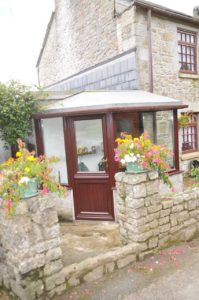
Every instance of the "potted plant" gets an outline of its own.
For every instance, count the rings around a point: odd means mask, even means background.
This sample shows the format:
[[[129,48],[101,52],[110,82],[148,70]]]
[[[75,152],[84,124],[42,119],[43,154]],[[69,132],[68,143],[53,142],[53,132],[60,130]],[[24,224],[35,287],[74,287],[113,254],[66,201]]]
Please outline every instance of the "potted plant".
[[[115,161],[119,161],[122,165],[126,167],[127,172],[137,173],[149,171],[153,170],[157,170],[160,178],[166,184],[170,187],[172,187],[172,184],[166,171],[170,168],[169,167],[168,159],[172,156],[172,152],[162,145],[153,144],[149,138],[148,134],[145,131],[139,138],[137,137],[133,138],[132,136],[125,133],[121,133],[121,138],[117,138],[116,141],[118,145],[114,150],[115,154]]]
[[[26,198],[35,196],[38,192],[38,187],[41,187],[43,193],[48,193],[48,191],[59,193],[60,195],[64,195],[66,192],[66,188],[62,187],[55,179],[51,174],[52,170],[50,167],[50,164],[55,162],[59,159],[55,157],[50,157],[42,156],[36,157],[34,152],[29,152],[26,148],[24,142],[20,139],[17,140],[18,146],[18,151],[16,154],[16,158],[10,158],[4,163],[0,167],[0,192],[1,206],[6,208],[10,214],[13,214],[17,204],[22,198]]]
[[[178,122],[179,128],[185,128],[189,123],[193,114],[193,112],[191,111],[187,111],[189,112],[181,113],[180,117],[179,115],[178,118]]]

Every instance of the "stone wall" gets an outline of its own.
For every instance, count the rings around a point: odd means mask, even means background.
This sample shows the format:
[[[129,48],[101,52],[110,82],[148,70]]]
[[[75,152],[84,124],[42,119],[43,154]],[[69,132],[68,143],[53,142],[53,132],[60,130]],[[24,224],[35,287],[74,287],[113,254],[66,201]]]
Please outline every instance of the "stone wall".
[[[159,195],[159,180],[156,172],[148,172],[150,173],[135,174],[117,173],[116,176],[117,191],[118,217],[120,228],[120,233],[123,243],[126,244],[134,242],[142,246],[144,252],[138,254],[142,256],[146,253],[153,252],[159,248],[165,247],[172,242],[186,241],[191,239],[195,236],[199,234],[199,188],[176,194],[172,197],[162,196]]]
[[[149,89],[149,59],[148,44],[147,21],[147,10],[137,6],[133,6],[122,13],[114,15],[114,0],[97,0],[95,1],[89,0],[76,1],[56,0],[55,13],[50,32],[42,56],[39,67],[39,72],[40,80],[42,85],[48,85],[64,79],[86,69],[94,66],[136,47],[136,59],[138,75],[139,88],[148,91]],[[198,111],[199,107],[197,96],[199,92],[199,76],[195,75],[179,74],[177,34],[177,27],[182,28],[199,33],[199,28],[185,21],[177,21],[171,18],[160,16],[156,14],[152,10],[152,41],[153,61],[154,93],[171,97],[182,100],[189,105],[191,110]],[[198,58],[199,56],[199,47],[198,49]]]
[[[118,54],[117,36],[116,29],[116,20],[114,17],[114,0],[81,0],[83,1],[75,0],[71,1],[67,0],[55,0],[55,14],[52,26],[50,32],[50,37],[44,50],[39,68],[40,81],[42,85],[48,85],[62,79],[110,58]],[[52,59],[49,57],[52,53]]]
[[[5,211],[1,210],[0,215],[0,285],[7,289],[13,295],[23,300],[40,299],[52,298],[56,294],[60,294],[66,289],[65,278],[63,271],[63,267],[61,258],[62,254],[60,246],[59,227],[57,213],[55,209],[55,199],[52,194],[38,196],[24,200],[18,205],[15,216],[9,217]]]
[[[199,104],[197,100],[197,96],[199,92],[199,75],[179,74],[178,53],[177,28],[181,28],[199,33],[198,27],[184,21],[177,21],[171,18],[160,16],[156,14],[152,10],[152,19],[151,23],[152,31],[152,43],[153,67],[154,93],[171,97],[175,99],[183,100],[184,103],[189,105],[189,109],[197,112],[199,108]],[[149,86],[148,67],[149,63],[148,48],[147,21],[147,10],[137,7],[136,12],[136,44],[138,49],[137,52],[137,60],[138,78],[140,86],[140,89],[148,90]],[[197,55],[199,58],[199,47]],[[198,67],[199,69],[199,62]]]

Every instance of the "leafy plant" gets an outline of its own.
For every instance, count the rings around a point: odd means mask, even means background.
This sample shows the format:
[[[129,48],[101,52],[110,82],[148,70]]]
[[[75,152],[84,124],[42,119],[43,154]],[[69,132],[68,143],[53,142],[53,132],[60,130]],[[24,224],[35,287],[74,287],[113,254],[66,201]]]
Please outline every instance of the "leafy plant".
[[[6,143],[6,146],[11,145],[9,146],[15,147],[17,138],[23,139],[32,133],[32,119],[33,115],[37,112],[38,108],[38,102],[33,94],[28,87],[16,81],[11,81],[7,84],[0,83],[0,136]]]
[[[115,160],[120,161],[122,165],[126,165],[131,162],[138,162],[144,170],[157,170],[160,178],[166,184],[170,187],[172,187],[172,184],[167,173],[165,173],[170,167],[167,161],[169,157],[172,157],[172,152],[168,149],[161,145],[157,145],[153,144],[149,138],[148,134],[145,131],[139,138],[137,137],[134,138],[130,135],[121,132],[121,138],[116,139],[117,144],[118,142],[118,147],[114,149],[115,155]]]
[[[199,179],[199,168],[192,168],[190,172],[191,177],[197,177],[195,178]]]
[[[66,189],[59,184],[51,174],[52,170],[49,165],[59,160],[58,158],[54,157],[49,158],[45,156],[35,157],[35,152],[30,152],[26,149],[24,144],[21,139],[17,140],[19,150],[16,154],[16,158],[10,158],[4,163],[0,167],[0,192],[1,206],[7,209],[10,214],[14,213],[16,205],[21,199],[22,190],[25,189],[30,179],[36,177],[39,183],[42,188],[42,193],[48,193],[48,191],[54,192],[63,195],[66,193]]]
[[[180,128],[183,128],[187,126],[187,125],[190,121],[190,117],[192,116],[192,112],[188,112],[181,114],[178,118],[178,123]]]

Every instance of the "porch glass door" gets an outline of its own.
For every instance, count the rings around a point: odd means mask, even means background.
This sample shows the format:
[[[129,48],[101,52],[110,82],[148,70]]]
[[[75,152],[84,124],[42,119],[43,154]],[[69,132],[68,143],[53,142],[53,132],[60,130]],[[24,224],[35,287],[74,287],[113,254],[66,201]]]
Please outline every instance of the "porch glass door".
[[[101,117],[96,118],[84,119],[74,119],[73,122],[74,126],[75,142],[74,150],[76,159],[74,161],[74,190],[75,212],[77,219],[96,219],[113,220],[113,204],[112,193],[110,185],[108,158],[108,144],[106,140],[106,133],[105,118]]]

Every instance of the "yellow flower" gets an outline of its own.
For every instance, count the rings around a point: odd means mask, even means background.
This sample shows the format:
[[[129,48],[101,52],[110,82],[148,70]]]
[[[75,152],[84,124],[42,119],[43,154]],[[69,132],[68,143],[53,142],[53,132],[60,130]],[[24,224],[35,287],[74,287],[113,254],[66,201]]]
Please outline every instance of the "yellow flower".
[[[35,161],[37,159],[33,156],[28,156],[27,160],[28,159],[30,161]]]
[[[16,153],[16,157],[21,157],[22,153],[19,151],[17,152]]]
[[[7,161],[5,161],[4,165],[5,165],[9,166],[13,161],[14,160],[11,156]]]
[[[134,141],[135,142],[139,141],[139,138],[135,138],[133,139]]]
[[[26,167],[25,170],[26,173],[30,172],[30,168],[28,167]]]

